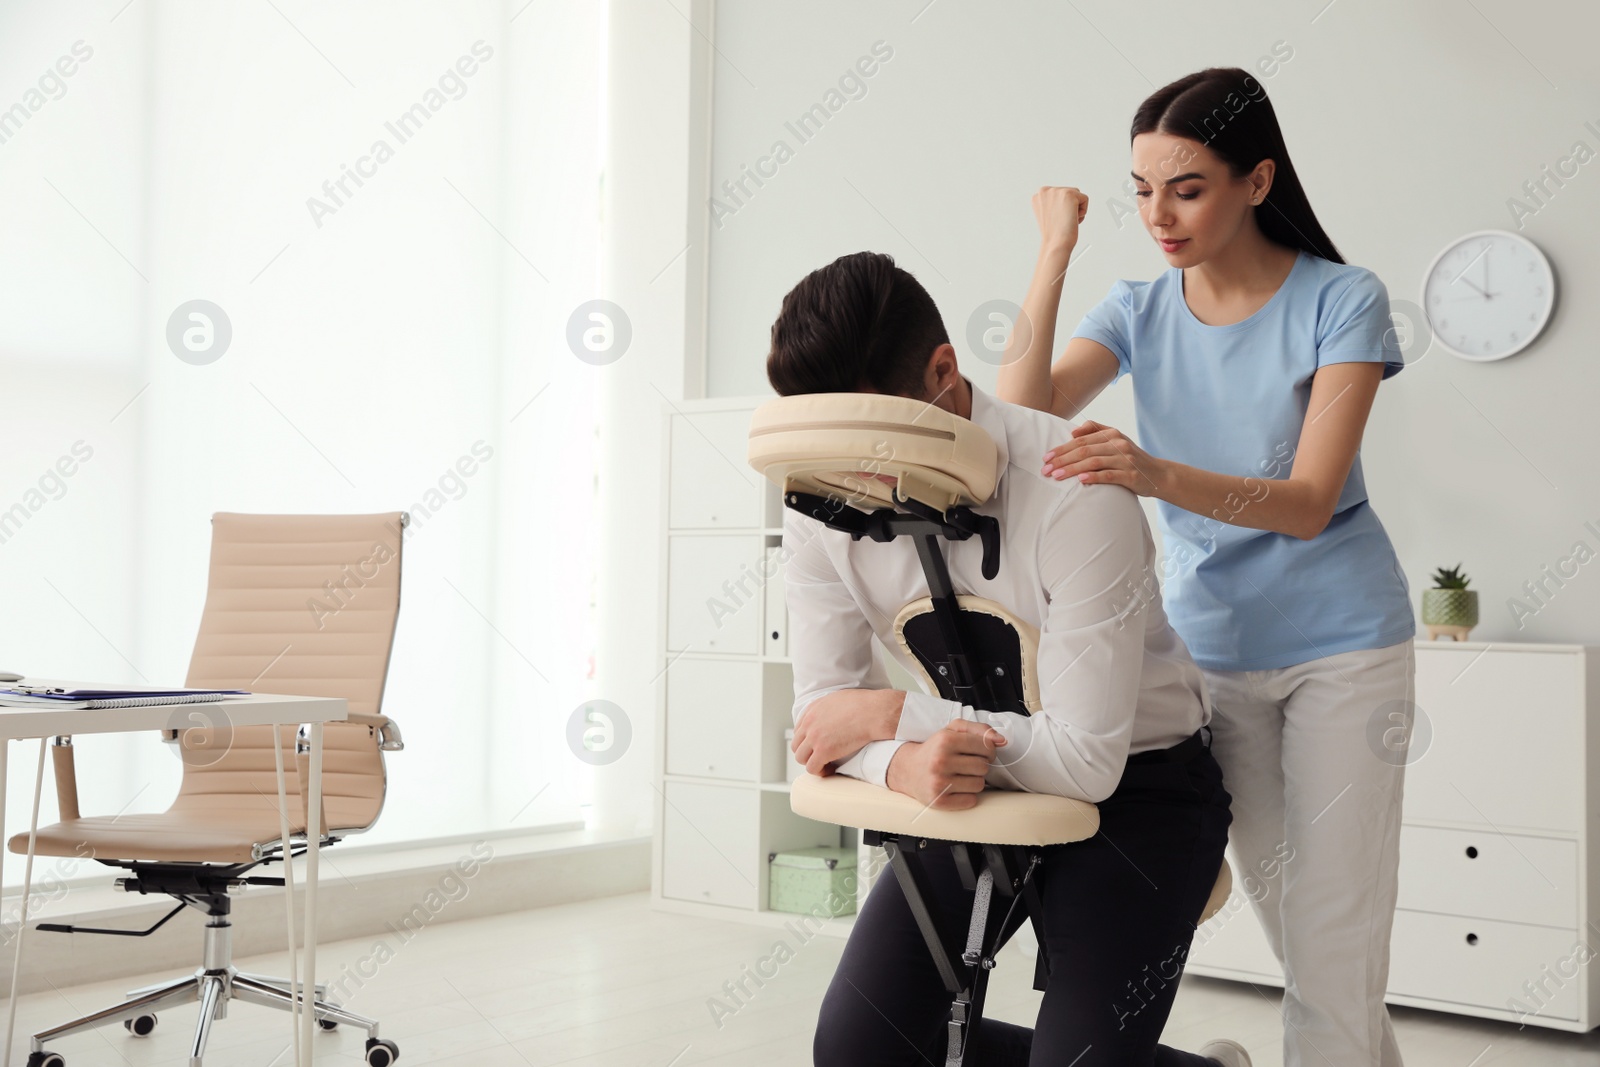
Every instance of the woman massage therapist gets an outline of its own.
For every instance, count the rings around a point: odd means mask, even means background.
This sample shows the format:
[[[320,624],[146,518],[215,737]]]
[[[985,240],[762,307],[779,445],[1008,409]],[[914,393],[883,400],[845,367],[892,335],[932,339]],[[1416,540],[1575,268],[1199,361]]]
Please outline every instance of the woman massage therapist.
[[[1116,281],[1050,365],[1062,283],[1088,202],[1076,188],[1044,188],[1032,200],[1043,240],[1021,319],[998,375],[999,397],[1072,419],[1123,372],[1132,375],[1140,447],[1117,428],[1086,420],[1042,458],[1047,476],[1116,483],[1157,499],[1164,553],[1158,580],[1170,620],[1203,670],[1213,710],[1214,751],[1233,799],[1234,868],[1286,973],[1284,1064],[1399,1067],[1401,1058],[1384,1001],[1397,878],[1405,731],[1409,729],[1414,669],[1410,592],[1387,535],[1367,499],[1358,448],[1378,384],[1403,366],[1391,339],[1387,289],[1371,271],[1345,263],[1317,221],[1293,168],[1273,108],[1259,82],[1238,68],[1212,68],[1172,82],[1143,101],[1132,122],[1132,166],[1141,220],[1169,265],[1154,281]]]

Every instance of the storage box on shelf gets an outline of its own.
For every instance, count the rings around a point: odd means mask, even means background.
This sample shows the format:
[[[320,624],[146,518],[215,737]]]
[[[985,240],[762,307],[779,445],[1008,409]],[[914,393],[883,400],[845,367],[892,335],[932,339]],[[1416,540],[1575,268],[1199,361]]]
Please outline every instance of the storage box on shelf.
[[[748,467],[745,458],[749,419],[760,399],[688,401],[664,411],[665,498],[661,606],[662,634],[657,767],[660,798],[654,860],[653,897],[660,908],[782,924],[794,916],[770,910],[769,855],[822,846],[855,845],[837,826],[800,818],[789,811],[785,730],[792,725],[793,675],[789,662],[781,564],[782,512],[779,490]],[[829,920],[828,929],[847,930],[852,917]]]
[[[1405,770],[1399,899],[1394,921],[1388,1001],[1392,1003],[1581,1032],[1600,1024],[1600,941],[1600,648],[1574,645],[1416,642],[1416,720],[1412,744],[1418,747]],[[1282,974],[1242,888],[1235,887],[1236,899],[1197,934],[1189,972],[1282,986]]]

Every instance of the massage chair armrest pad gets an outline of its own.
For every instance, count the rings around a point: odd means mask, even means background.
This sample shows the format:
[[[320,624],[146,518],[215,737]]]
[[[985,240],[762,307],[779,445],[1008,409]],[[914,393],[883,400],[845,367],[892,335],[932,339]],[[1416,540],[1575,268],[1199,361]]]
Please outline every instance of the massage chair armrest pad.
[[[930,839],[997,845],[1042,846],[1074,842],[1092,837],[1099,828],[1098,809],[1091,803],[1055,795],[993,789],[983,791],[974,807],[964,810],[946,810],[928,807],[910,796],[842,775],[819,777],[807,774],[800,777],[791,787],[791,809],[797,814],[814,820],[887,833],[907,834]]]

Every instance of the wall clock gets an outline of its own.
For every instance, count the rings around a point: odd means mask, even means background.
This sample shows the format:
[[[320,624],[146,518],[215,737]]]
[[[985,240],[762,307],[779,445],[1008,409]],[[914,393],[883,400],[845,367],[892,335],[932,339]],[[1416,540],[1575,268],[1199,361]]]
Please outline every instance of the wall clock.
[[[1424,308],[1435,339],[1447,350],[1462,358],[1478,362],[1505,358],[1528,346],[1544,330],[1553,309],[1555,281],[1551,265],[1540,249],[1524,237],[1507,231],[1487,230],[1467,234],[1447,246],[1434,258],[1425,275],[1422,288]]]

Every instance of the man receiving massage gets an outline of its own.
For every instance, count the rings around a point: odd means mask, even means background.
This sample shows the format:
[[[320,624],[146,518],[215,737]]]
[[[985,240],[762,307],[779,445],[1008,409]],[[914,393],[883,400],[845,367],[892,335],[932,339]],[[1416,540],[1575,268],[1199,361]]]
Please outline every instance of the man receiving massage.
[[[999,468],[995,493],[974,511],[997,518],[1002,538],[997,578],[984,579],[978,539],[944,543],[954,590],[993,599],[1039,630],[1037,662],[1042,709],[1032,716],[987,712],[927,693],[892,690],[871,638],[896,651],[891,623],[900,607],[929,593],[913,543],[857,541],[791,509],[785,511],[786,586],[795,687],[795,754],[812,774],[841,773],[900,792],[938,809],[971,808],[985,787],[1056,794],[1098,804],[1101,830],[1088,840],[1049,848],[1038,872],[1050,980],[1033,1029],[986,1018],[970,1063],[1136,1067],[1249,1067],[1242,1046],[1214,1040],[1197,1056],[1158,1044],[1196,924],[1221,867],[1230,819],[1228,794],[1209,750],[1209,703],[1202,674],[1162,610],[1154,543],[1136,494],[1121,486],[1045,478],[1036,459],[1070,434],[1071,425],[1048,413],[1002,402],[964,378],[938,310],[927,291],[887,255],[863,252],[843,257],[807,276],[786,296],[773,329],[767,376],[777,393],[872,392],[915,398],[976,423],[996,441]],[[944,1063],[949,998],[896,879],[879,878],[861,910],[821,1009],[813,1050],[818,1067]],[[929,850],[930,902],[951,928],[963,928],[970,902],[947,850]],[[1014,913],[1005,935],[1027,919]]]

